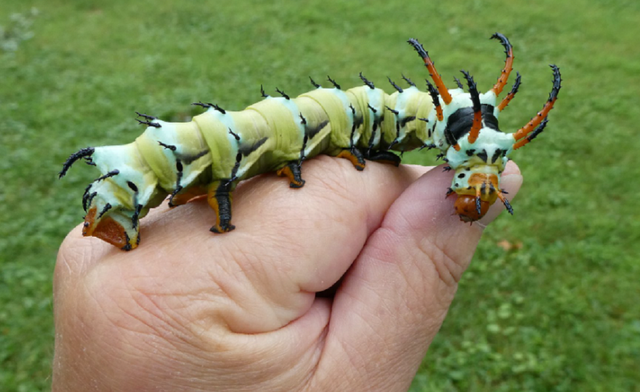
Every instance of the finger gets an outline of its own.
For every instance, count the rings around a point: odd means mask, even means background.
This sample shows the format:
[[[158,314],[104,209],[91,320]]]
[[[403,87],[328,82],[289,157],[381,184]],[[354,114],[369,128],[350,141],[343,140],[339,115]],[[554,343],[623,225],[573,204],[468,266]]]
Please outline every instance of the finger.
[[[380,228],[373,233],[353,267],[346,276],[335,298],[325,351],[328,358],[342,355],[350,358],[353,371],[338,368],[331,360],[321,361],[319,374],[332,374],[333,380],[324,381],[342,383],[336,389],[345,389],[351,381],[367,381],[381,390],[390,391],[407,389],[432,339],[440,327],[457,288],[457,283],[470,261],[483,229],[480,225],[470,225],[460,222],[458,217],[451,215],[454,200],[443,198],[443,192],[451,178],[438,170],[432,170],[409,187],[390,208]],[[504,185],[513,197],[522,181],[516,166],[511,164],[504,177]]]

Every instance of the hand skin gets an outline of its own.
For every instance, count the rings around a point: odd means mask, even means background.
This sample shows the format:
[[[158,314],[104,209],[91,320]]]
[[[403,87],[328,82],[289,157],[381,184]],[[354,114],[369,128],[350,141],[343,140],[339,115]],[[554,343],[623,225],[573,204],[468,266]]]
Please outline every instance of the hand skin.
[[[395,167],[369,162],[364,172],[358,172],[345,160],[323,156],[305,162],[303,174],[307,184],[301,189],[289,189],[286,180],[273,175],[259,176],[240,185],[234,195],[234,231],[219,236],[209,232],[214,214],[203,199],[172,209],[163,204],[142,221],[142,241],[139,248],[127,253],[94,238],[82,238],[80,225],[69,234],[60,249],[54,277],[54,302],[56,335],[52,391],[406,391],[446,315],[461,276],[469,264],[484,227],[505,208],[497,202],[480,224],[465,224],[452,214],[455,196],[444,199],[452,174],[417,166]],[[502,185],[513,198],[523,180],[516,166],[511,162],[502,177]],[[315,295],[341,281],[335,293],[327,297]]]

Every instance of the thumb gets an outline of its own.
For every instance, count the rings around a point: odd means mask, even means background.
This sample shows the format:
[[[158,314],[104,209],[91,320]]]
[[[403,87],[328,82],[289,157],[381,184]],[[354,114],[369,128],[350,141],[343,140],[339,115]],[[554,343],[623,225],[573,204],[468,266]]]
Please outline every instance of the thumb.
[[[368,390],[395,391],[407,390],[432,340],[442,324],[457,288],[457,283],[470,262],[484,227],[505,207],[495,203],[481,224],[464,224],[452,213],[454,198],[444,199],[444,193],[452,177],[436,168],[430,171],[409,187],[391,206],[380,227],[369,238],[360,255],[347,275],[335,297],[325,350],[335,350],[348,357],[353,365],[350,369],[326,369],[333,385],[340,383],[339,388],[346,388],[353,383],[367,383],[372,387]],[[522,177],[517,167],[510,163],[502,176],[502,185],[513,198],[520,188]],[[331,365],[330,361],[320,362],[320,368]]]

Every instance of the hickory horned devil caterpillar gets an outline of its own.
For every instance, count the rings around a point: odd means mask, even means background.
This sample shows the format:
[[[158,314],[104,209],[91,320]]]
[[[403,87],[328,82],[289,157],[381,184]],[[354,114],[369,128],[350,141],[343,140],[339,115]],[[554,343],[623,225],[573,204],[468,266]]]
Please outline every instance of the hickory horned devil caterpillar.
[[[497,99],[507,82],[514,61],[512,45],[504,35],[496,32],[491,38],[498,39],[505,49],[506,61],[499,79],[488,92],[480,94],[471,75],[462,70],[469,92],[464,91],[462,83],[456,78],[457,88],[447,89],[427,52],[415,38],[408,41],[423,59],[433,82],[427,81],[428,92],[420,92],[413,82],[403,76],[409,87],[402,88],[389,79],[396,92],[389,95],[359,74],[365,84],[345,91],[329,77],[332,88],[323,88],[311,79],[315,89],[293,98],[276,88],[281,97],[272,97],[262,92],[264,99],[242,111],[232,112],[210,103],[194,103],[208,110],[185,123],[170,123],[139,113],[139,122],[148,127],[134,142],[124,145],[85,148],[69,156],[58,177],[63,177],[74,162],[82,158],[89,164],[97,167],[103,173],[86,188],[83,198],[85,212],[83,235],[96,237],[125,250],[134,249],[139,243],[139,219],[169,196],[169,206],[183,205],[196,196],[205,195],[216,216],[211,232],[222,233],[235,229],[231,222],[231,193],[239,181],[267,172],[276,171],[278,175],[287,177],[292,188],[302,187],[301,166],[304,160],[322,154],[349,159],[358,171],[365,169],[365,159],[399,165],[401,158],[390,150],[402,152],[418,148],[438,148],[447,165],[445,169],[455,171],[447,196],[456,192],[455,211],[463,222],[472,222],[481,218],[498,198],[512,214],[512,208],[500,187],[500,176],[511,152],[527,144],[543,131],[561,86],[559,67],[551,65],[554,76],[552,90],[541,111],[523,127],[509,135],[498,129],[498,116],[516,94],[521,82],[519,73],[510,92],[496,105]]]

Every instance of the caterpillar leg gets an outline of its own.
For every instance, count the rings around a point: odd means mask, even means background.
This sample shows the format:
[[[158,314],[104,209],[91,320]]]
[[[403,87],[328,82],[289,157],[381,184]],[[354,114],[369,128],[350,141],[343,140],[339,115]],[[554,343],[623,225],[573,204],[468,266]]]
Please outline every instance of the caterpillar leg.
[[[401,158],[395,154],[391,152],[387,151],[374,151],[366,157],[367,159],[381,163],[387,164],[391,164],[397,167],[401,164]]]
[[[349,160],[358,171],[364,170],[365,166],[365,161],[363,156],[361,152],[355,148],[353,149],[345,149],[340,152],[337,156],[339,158],[344,158]]]
[[[301,166],[299,161],[293,161],[284,166],[275,173],[279,176],[285,176],[289,179],[291,188],[300,188],[305,185],[305,181],[301,177]]]
[[[207,197],[208,203],[213,210],[216,216],[216,221],[215,225],[211,227],[210,231],[217,233],[228,232],[236,228],[231,223],[231,192],[235,186],[234,183],[230,183],[225,180],[220,180],[212,183],[209,188]]]

